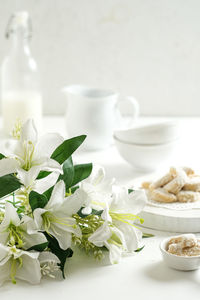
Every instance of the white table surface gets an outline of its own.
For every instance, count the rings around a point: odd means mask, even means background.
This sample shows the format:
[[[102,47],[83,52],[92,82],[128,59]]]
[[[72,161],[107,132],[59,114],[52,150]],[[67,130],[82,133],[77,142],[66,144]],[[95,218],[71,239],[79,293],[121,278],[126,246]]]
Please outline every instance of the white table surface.
[[[60,281],[42,279],[41,284],[36,286],[30,285],[24,282],[19,282],[15,285],[8,283],[4,284],[0,289],[0,296],[2,300],[41,299],[73,299],[77,300],[122,299],[174,299],[180,296],[182,300],[189,299],[196,299],[199,297],[200,283],[200,269],[195,271],[186,272],[174,270],[167,267],[162,260],[159,248],[159,244],[162,239],[171,234],[166,232],[153,231],[148,229],[144,229],[145,232],[153,233],[155,237],[144,240],[145,248],[139,253],[133,256],[122,258],[121,264],[115,265],[109,265],[105,262],[99,263],[88,257],[81,251],[75,252],[73,257],[67,261],[67,279]],[[126,163],[119,155],[114,146],[103,151],[91,152],[85,152],[79,151],[74,157],[75,161],[84,163],[89,162],[97,163],[104,166],[108,177],[115,177],[119,184],[130,186],[136,179],[147,175],[135,170]],[[194,118],[178,118],[182,127],[182,139],[179,144],[179,149],[175,158],[166,164],[175,164],[192,166],[200,170],[200,148],[199,137],[200,119]],[[45,127],[45,131],[52,132],[59,132],[66,137],[65,123],[63,118],[55,117],[46,117],[44,121]],[[151,120],[157,120],[156,117]]]

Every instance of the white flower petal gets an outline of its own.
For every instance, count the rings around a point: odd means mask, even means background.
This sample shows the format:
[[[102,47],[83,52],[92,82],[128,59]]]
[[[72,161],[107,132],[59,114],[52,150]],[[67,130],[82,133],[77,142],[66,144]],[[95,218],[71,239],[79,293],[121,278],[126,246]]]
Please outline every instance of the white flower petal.
[[[111,211],[129,213],[137,215],[144,207],[146,205],[147,199],[144,190],[136,190],[129,194],[127,188],[115,186],[113,186],[113,197],[112,201],[110,205],[110,209]]]
[[[109,250],[109,256],[111,264],[116,264],[120,262],[122,253],[122,249],[113,244],[106,243],[105,245]]]
[[[112,223],[112,219],[109,213],[109,209],[108,204],[102,213],[101,216],[102,219],[111,223]]]
[[[114,185],[112,188],[113,191],[112,200],[110,204],[110,210],[115,211],[123,211],[127,209],[128,192],[127,188],[116,186]]]
[[[71,240],[72,238],[71,233],[67,232],[67,231],[57,227],[58,226],[54,226],[52,224],[49,230],[49,233],[54,236],[57,240],[61,249],[65,250],[70,247],[71,247]]]
[[[29,254],[34,254],[32,253],[23,251],[23,254],[21,255],[22,259],[22,263],[23,263],[22,267],[16,269],[16,278],[26,281],[27,281],[32,284],[39,284],[41,279],[41,277],[40,264],[38,259],[39,253],[35,253],[34,252],[35,256]]]
[[[45,243],[47,242],[47,240],[44,235],[45,234],[43,234],[39,232],[31,234],[25,232],[23,233],[24,243],[24,248],[27,249],[31,248],[33,246]]]
[[[55,212],[54,215],[57,220],[57,222],[54,222],[52,223],[54,227],[59,228],[62,230],[66,232],[74,233],[75,235],[80,237],[81,235],[81,231],[79,227],[79,226],[76,225],[76,220],[72,217],[66,217],[66,214],[63,212]]]
[[[43,214],[47,211],[46,209],[38,208],[36,209],[35,209],[33,213],[34,219],[34,221],[29,223],[27,226],[28,230],[28,232],[34,233],[36,230],[40,230],[41,229],[42,231],[43,227],[42,225],[43,223],[42,214]]]
[[[105,223],[96,230],[88,239],[88,241],[92,243],[98,247],[103,247],[106,241],[110,238],[112,234],[110,229],[106,221]]]
[[[85,181],[86,182],[91,183],[93,185],[97,185],[99,184],[104,180],[105,176],[105,171],[103,167],[98,165],[93,165],[92,173],[91,174]]]
[[[123,234],[124,236],[126,247],[126,248],[128,252],[132,252],[139,248],[142,238],[142,232],[136,228],[127,224],[120,222],[119,226],[118,227]]]
[[[9,138],[11,139],[6,140],[4,146],[3,152],[2,152],[6,157],[10,157],[13,156],[14,152],[15,153],[17,146],[18,148],[19,142],[19,141],[12,138],[13,139]],[[21,143],[20,144],[21,146]]]
[[[115,226],[111,228],[112,234],[112,235],[117,236],[117,238],[121,241],[122,247],[125,251],[126,249],[126,245],[125,238],[123,232],[117,227]]]
[[[52,172],[54,171],[59,173],[62,174],[63,172],[61,165],[56,161],[52,159],[45,157],[40,157],[40,158],[36,160],[35,158],[32,162],[33,165],[40,166],[41,168],[41,170],[45,171]]]
[[[46,177],[35,181],[34,190],[35,191],[41,194],[42,194],[51,187],[55,185],[57,181],[60,174],[56,172],[53,172]]]
[[[50,209],[58,209],[58,208],[63,202],[65,194],[65,185],[63,180],[60,180],[54,187],[50,198],[46,206],[45,205],[45,209],[49,210]]]
[[[106,180],[104,179],[105,175],[105,172],[103,168],[96,165],[95,165],[91,174],[87,179],[83,180],[80,185],[80,189],[84,191],[87,195],[85,198],[84,206],[90,206],[95,209],[100,209],[104,208],[106,203],[111,201],[112,190],[113,180]]]
[[[9,235],[9,232],[0,232],[0,243],[1,243],[5,245],[7,243]]]
[[[2,265],[0,265],[0,286],[5,282],[9,280],[10,280],[10,273],[11,263],[12,262],[8,261]]]
[[[40,171],[40,166],[34,166],[28,171],[23,170],[25,169],[18,168],[17,172],[17,176],[22,184],[26,187],[27,187],[33,184],[38,175]]]
[[[37,130],[34,123],[33,119],[28,119],[24,124],[22,127],[21,132],[21,137],[20,139],[22,143],[25,141],[31,141],[34,145],[37,141]]]
[[[40,264],[43,264],[47,262],[51,262],[60,263],[60,262],[57,256],[52,253],[48,251],[44,251],[40,253],[39,258]]]
[[[141,189],[142,190],[138,190],[134,191],[128,195],[128,205],[130,209],[131,213],[136,214],[136,215],[143,210],[143,209],[147,202],[147,199],[145,191]]]
[[[19,226],[20,222],[20,219],[17,213],[15,208],[11,203],[7,202],[5,204],[5,213],[4,218],[1,224],[0,225],[0,232],[1,232],[5,231],[10,224],[11,223],[16,226]]]
[[[50,157],[54,151],[64,140],[64,138],[60,135],[56,133],[50,133],[43,135],[39,140],[36,149],[36,155],[41,155],[46,157]]]
[[[8,247],[4,246],[6,245],[0,244],[0,266],[1,264],[1,263],[4,259],[6,257],[9,255],[9,251]]]
[[[14,173],[16,172],[19,165],[18,161],[13,158],[4,158],[0,160],[0,177],[1,177],[8,174]]]
[[[79,211],[79,209],[83,206],[86,193],[80,189],[77,189],[74,194],[65,198],[61,208],[60,209],[64,212],[65,212],[67,216],[71,216]]]

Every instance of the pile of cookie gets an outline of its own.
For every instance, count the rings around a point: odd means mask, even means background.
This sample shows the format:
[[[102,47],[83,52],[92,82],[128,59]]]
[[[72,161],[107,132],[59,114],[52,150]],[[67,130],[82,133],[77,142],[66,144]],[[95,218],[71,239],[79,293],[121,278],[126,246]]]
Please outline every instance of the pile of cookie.
[[[157,202],[166,203],[181,202],[183,203],[200,201],[200,176],[196,174],[191,168],[185,167],[179,168],[175,167],[171,167],[168,173],[154,182],[143,182],[142,187],[148,191],[148,197],[152,200]]]
[[[182,234],[184,235],[177,236],[170,239],[167,245],[166,249],[169,253],[181,256],[196,256],[200,255],[200,240],[196,238],[197,237],[193,234]]]

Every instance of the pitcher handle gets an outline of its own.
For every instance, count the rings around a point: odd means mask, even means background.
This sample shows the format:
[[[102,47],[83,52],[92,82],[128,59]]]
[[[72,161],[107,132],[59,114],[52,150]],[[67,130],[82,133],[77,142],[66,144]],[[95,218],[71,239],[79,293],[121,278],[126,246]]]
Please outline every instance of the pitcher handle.
[[[118,99],[115,109],[116,115],[116,129],[126,129],[131,127],[139,116],[139,111],[140,111],[138,102],[134,97],[130,96],[120,96]]]

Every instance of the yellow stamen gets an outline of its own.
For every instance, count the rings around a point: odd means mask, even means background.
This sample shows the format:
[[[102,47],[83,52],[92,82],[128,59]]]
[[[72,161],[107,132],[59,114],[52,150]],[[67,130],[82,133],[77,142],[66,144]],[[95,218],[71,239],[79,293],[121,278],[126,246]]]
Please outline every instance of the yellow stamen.
[[[20,119],[18,118],[17,118],[11,133],[12,137],[18,140],[20,139],[21,133],[22,123]]]
[[[24,149],[24,155],[23,159],[25,163],[24,164],[23,169],[27,171],[32,167],[32,162],[35,148],[33,143],[30,141],[24,141],[23,147]]]
[[[70,189],[69,187],[69,192],[66,192],[65,195],[67,197],[72,195],[71,187]]]
[[[71,227],[75,229],[77,228],[77,225],[75,224],[69,224],[67,221],[68,217],[64,218],[59,218],[55,216],[51,213],[49,212],[45,212],[42,216],[43,220],[43,224],[46,232],[49,234],[49,228],[50,228],[52,223],[54,223],[66,226],[67,227]]]
[[[16,280],[15,279],[17,267],[16,264],[16,259],[12,258],[11,268],[10,273],[11,280],[13,284],[16,284]]]
[[[141,224],[145,221],[144,220],[138,216],[133,214],[123,213],[117,213],[110,211],[109,213],[113,221],[114,220],[119,221],[129,225],[138,228],[135,225],[128,221],[130,221],[139,220]]]

